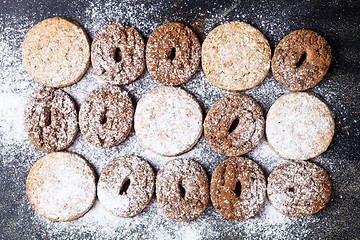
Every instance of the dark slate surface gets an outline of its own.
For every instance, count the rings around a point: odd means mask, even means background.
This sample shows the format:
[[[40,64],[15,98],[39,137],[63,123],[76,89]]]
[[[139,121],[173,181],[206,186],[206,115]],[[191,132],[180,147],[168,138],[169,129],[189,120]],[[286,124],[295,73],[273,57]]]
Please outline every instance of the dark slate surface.
[[[52,16],[65,16],[78,22],[85,27],[92,39],[97,30],[88,26],[96,24],[89,10],[93,7],[109,15],[101,17],[102,25],[118,20],[137,28],[146,38],[156,26],[168,21],[180,21],[189,24],[196,23],[195,28],[201,38],[217,25],[227,21],[240,20],[251,24],[259,29],[268,39],[273,50],[276,45],[285,35],[294,30],[302,28],[312,29],[324,36],[331,46],[333,55],[330,69],[324,79],[311,91],[322,97],[332,109],[336,124],[335,136],[327,152],[312,161],[320,163],[329,173],[333,186],[333,192],[330,202],[325,209],[313,216],[317,221],[310,221],[308,217],[301,220],[293,220],[289,226],[274,226],[272,230],[260,229],[250,234],[243,235],[242,223],[224,221],[210,206],[202,220],[210,222],[211,230],[220,234],[209,234],[202,232],[203,238],[224,239],[239,237],[258,239],[287,238],[360,239],[360,182],[359,178],[360,158],[359,114],[360,110],[359,84],[360,44],[360,1],[242,1],[238,3],[233,1],[175,1],[171,2],[162,0],[152,1],[129,1],[121,3],[112,2],[113,5],[118,5],[116,13],[99,8],[105,2],[79,1],[13,1],[0,0],[0,46],[11,46],[16,51],[12,62],[0,60],[0,70],[8,74],[12,68],[14,73],[6,76],[0,74],[0,94],[18,94],[26,97],[38,86],[29,79],[19,79],[16,71],[22,71],[19,76],[24,76],[24,70],[15,65],[22,60],[19,51],[24,34],[35,23]],[[33,161],[44,155],[41,151],[34,150],[29,141],[9,141],[9,136],[16,133],[9,127],[0,125],[0,172],[0,239],[38,239],[57,238],[90,239],[103,235],[77,229],[76,220],[71,228],[55,232],[39,223],[33,211],[27,202],[25,188],[25,180]],[[153,238],[151,224],[163,224],[163,220],[152,223],[149,216],[149,222],[134,223],[129,231],[114,228],[114,234],[103,238]],[[258,88],[277,86],[269,101],[262,101],[262,96],[256,93],[256,88],[245,93],[255,97],[266,111],[274,100],[286,91],[277,85],[270,71],[265,82]],[[183,86],[196,95],[206,112],[210,105],[201,101],[201,97],[188,83]],[[169,227],[169,236],[175,238],[182,235],[176,234],[177,227]],[[210,174],[216,165],[202,163]],[[139,9],[139,13],[135,15],[124,14],[129,10]],[[138,99],[133,86],[126,88]],[[11,124],[12,121],[0,119],[0,124]],[[284,235],[275,234],[280,228],[287,233]],[[20,81],[29,81],[25,87],[20,85]],[[155,211],[146,209],[144,215]],[[145,79],[150,79],[146,73],[141,76]],[[198,145],[207,147],[203,140]],[[24,111],[15,106],[14,111]],[[150,21],[154,26],[145,23]],[[306,234],[301,229],[307,229]],[[156,205],[153,198],[152,205]],[[268,174],[270,169],[265,169]]]

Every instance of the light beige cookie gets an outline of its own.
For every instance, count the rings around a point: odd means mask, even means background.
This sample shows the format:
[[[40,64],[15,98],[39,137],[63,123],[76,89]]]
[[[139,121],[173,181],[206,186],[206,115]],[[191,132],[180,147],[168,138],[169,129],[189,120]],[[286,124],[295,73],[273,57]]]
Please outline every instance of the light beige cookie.
[[[90,49],[88,37],[83,29],[76,23],[67,19],[59,17],[55,17],[46,19],[33,26],[27,33],[23,42],[22,55],[23,63],[24,67],[33,79],[41,84],[52,87],[63,87],[71,85],[80,80],[80,79],[86,71],[89,65],[90,57]]]
[[[202,133],[202,119],[203,121],[202,111],[198,103],[194,97],[186,91],[178,87],[160,86],[146,93],[139,101],[135,110],[134,123],[135,132],[139,140],[145,147],[158,154],[166,156],[172,156],[180,154],[189,150],[195,145]]]
[[[77,154],[66,152],[54,152],[45,156],[36,162],[29,173],[26,182],[26,190],[30,203],[37,213],[46,218],[55,221],[71,221],[85,214],[90,209],[94,202],[96,195],[95,174],[89,163],[83,158]]]
[[[207,78],[217,87],[230,91],[241,91],[252,88],[261,83],[266,76],[270,68],[271,54],[271,50],[268,42],[264,35],[257,29],[243,22],[234,21],[218,26],[210,32],[204,41],[202,47],[202,68]]]
[[[321,100],[312,94],[301,92],[294,92],[283,95],[274,102],[268,112],[266,122],[266,133],[267,139],[271,147],[283,158],[293,160],[307,160],[315,157],[319,155],[327,149],[331,141],[334,134],[334,121],[330,108]]]

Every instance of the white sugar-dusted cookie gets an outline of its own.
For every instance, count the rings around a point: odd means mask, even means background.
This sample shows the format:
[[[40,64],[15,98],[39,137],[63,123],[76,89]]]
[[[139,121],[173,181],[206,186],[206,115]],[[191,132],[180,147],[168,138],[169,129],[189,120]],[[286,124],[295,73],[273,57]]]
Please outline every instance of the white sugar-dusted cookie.
[[[330,109],[324,102],[317,97],[311,94],[303,92],[294,92],[283,95],[276,100],[269,110],[266,121],[266,133],[267,139],[272,148],[283,158],[293,160],[307,160],[315,157],[326,151],[331,141],[334,134],[334,120]]]
[[[96,195],[95,174],[89,163],[83,158],[77,154],[66,152],[54,152],[45,156],[36,162],[30,171],[26,183],[26,187],[27,193],[30,203],[37,213],[48,219],[55,221],[71,221],[85,214],[90,209],[94,202]]]
[[[198,103],[194,97],[184,90],[178,87],[160,86],[146,93],[139,101],[136,108],[134,120],[134,126],[136,134],[140,141],[145,147],[158,154],[166,156],[172,156],[180,154],[189,150],[195,145],[202,133],[202,122],[203,118],[201,109]]]
[[[252,88],[261,83],[266,76],[270,68],[271,54],[270,46],[264,35],[257,29],[246,23],[235,21],[220,25],[211,31],[203,42],[202,49],[202,68],[207,78],[217,87],[230,91],[241,91]]]
[[[59,17],[55,17],[46,19],[33,26],[26,35],[23,43],[22,54],[23,65],[32,78],[41,84],[52,87],[63,87],[71,85],[78,81],[86,71],[89,65],[90,59],[90,47],[88,38],[84,30],[76,23],[67,19]]]

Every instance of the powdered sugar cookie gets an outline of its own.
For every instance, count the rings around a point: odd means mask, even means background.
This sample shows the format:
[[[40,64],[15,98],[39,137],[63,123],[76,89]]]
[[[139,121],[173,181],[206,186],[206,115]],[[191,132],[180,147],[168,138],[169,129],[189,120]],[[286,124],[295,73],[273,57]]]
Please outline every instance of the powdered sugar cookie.
[[[119,217],[131,217],[141,212],[151,200],[155,186],[155,176],[151,167],[147,162],[136,156],[123,156],[115,159],[108,164],[101,173],[97,188],[97,195],[102,205],[112,214]]]
[[[281,213],[288,216],[304,216],[314,214],[322,209],[330,199],[331,189],[330,181],[328,175],[324,169],[314,163],[302,161],[304,162],[290,162],[279,166],[274,169],[269,176],[267,191],[269,199],[273,207]]]
[[[234,21],[218,26],[210,32],[204,41],[202,47],[202,68],[207,78],[216,86],[223,89],[231,91],[241,91],[252,88],[261,83],[266,76],[270,68],[271,50],[268,41],[260,31],[250,25],[243,22]]]
[[[203,213],[207,205],[209,196],[209,185],[207,176],[205,171],[201,166],[201,165],[194,161],[189,159],[175,159],[167,162],[158,172],[156,180],[156,193],[158,205],[162,210],[163,214],[167,216],[169,219],[177,221],[188,221],[196,218]]]
[[[136,134],[140,141],[144,146],[152,151],[161,155],[171,156],[177,155],[187,151],[193,147],[201,135],[202,129],[202,112],[198,103],[194,97],[183,89],[176,87],[164,86],[160,86],[146,93],[139,101],[136,108],[134,119],[134,126]]]
[[[322,100],[311,94],[303,92],[292,92],[284,95],[277,99],[268,111],[266,122],[266,133],[267,139],[271,147],[283,158],[293,160],[305,160],[313,158],[319,155],[327,149],[331,141],[334,134],[334,120],[330,109]]]
[[[90,209],[94,202],[96,195],[95,174],[89,163],[83,158],[77,154],[66,152],[57,152],[48,154],[36,162],[29,173],[26,182],[26,190],[30,203],[37,213],[48,219],[55,221],[71,221],[83,215]]]
[[[90,49],[88,37],[83,29],[76,23],[67,19],[59,17],[55,17],[46,19],[35,25],[29,30],[25,37],[23,44],[22,53],[23,65],[32,78],[41,84],[52,87],[63,87],[71,85],[80,80],[80,79],[86,71],[89,65],[90,59]]]

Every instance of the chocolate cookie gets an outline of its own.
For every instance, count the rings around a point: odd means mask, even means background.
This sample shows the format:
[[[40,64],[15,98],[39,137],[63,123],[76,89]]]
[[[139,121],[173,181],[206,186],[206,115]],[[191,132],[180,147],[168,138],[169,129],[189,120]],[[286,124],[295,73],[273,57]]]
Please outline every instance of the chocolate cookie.
[[[121,23],[114,23],[105,26],[98,32],[94,38],[91,49],[91,58],[95,73],[105,81],[111,84],[127,84],[132,82],[140,76],[145,67],[144,53],[145,47],[144,40],[138,31]]]
[[[119,217],[131,217],[141,212],[151,200],[155,186],[155,178],[154,171],[148,163],[140,158],[135,156],[124,156],[113,160],[105,167],[101,174],[97,187],[97,193],[99,200],[106,210],[112,214]]]
[[[216,210],[224,217],[230,220],[245,220],[256,215],[264,203],[266,195],[266,182],[264,174],[261,168],[253,161],[245,157],[231,157],[219,164],[212,175],[211,181],[210,192],[211,200]]]
[[[80,79],[86,71],[89,65],[90,59],[90,46],[88,38],[84,30],[76,23],[67,19],[59,17],[55,17],[46,19],[35,25],[30,29],[26,35],[23,43],[22,54],[23,63],[25,70],[29,73],[32,78],[41,84],[52,87],[62,87],[71,85],[80,80]]]
[[[331,184],[328,175],[324,169],[314,163],[308,162],[288,162],[277,167],[272,171],[268,178],[268,185],[267,189],[268,197],[273,207],[282,214],[289,216],[304,216],[314,214],[324,208],[327,202],[329,201],[331,192]]]
[[[159,171],[156,178],[156,194],[158,205],[162,210],[163,214],[171,220],[180,221],[188,221],[197,218],[205,209],[207,205],[209,196],[209,185],[207,176],[205,171],[201,166],[201,165],[194,161],[189,159],[175,159],[167,162]]]
[[[86,213],[91,207],[95,201],[96,193],[95,174],[89,163],[83,158],[77,154],[65,152],[56,152],[46,155],[35,163],[29,173],[26,182],[26,190],[31,205],[37,213],[46,218],[55,221],[71,221],[78,218]]]
[[[160,83],[166,85],[178,85],[187,82],[196,72],[200,63],[201,46],[195,33],[188,27],[180,23],[169,23],[160,26],[152,32],[148,40],[146,48],[146,62],[148,71],[153,78]]]
[[[330,109],[322,100],[311,94],[303,92],[294,92],[283,95],[275,101],[268,111],[266,122],[266,136],[270,146],[274,149],[277,154],[286,159],[295,160],[305,160],[313,158],[319,155],[327,149],[331,141],[334,134],[334,120]]]
[[[234,21],[218,26],[210,32],[204,41],[202,47],[202,68],[207,78],[217,87],[230,91],[241,91],[252,88],[261,83],[266,76],[270,68],[271,50],[268,42],[264,35],[258,30],[250,25],[243,22]]]
[[[204,134],[207,141],[214,150],[226,156],[237,156],[245,154],[255,147],[263,136],[264,122],[263,114],[261,108],[256,101],[247,95],[239,94],[232,94],[223,97],[212,106],[206,116],[204,123]]]
[[[134,120],[134,126],[137,137],[144,146],[154,152],[166,156],[172,156],[180,154],[189,150],[194,146],[200,137],[202,132],[202,119],[203,121],[202,111],[198,103],[194,97],[186,91],[178,87],[160,86],[146,93],[139,101],[137,105]]]
[[[58,151],[65,149],[71,145],[75,139],[78,129],[78,124],[76,107],[74,101],[68,94],[61,90],[43,86],[42,86],[33,92],[27,102],[24,115],[25,128],[28,134],[30,141],[39,149],[47,152]]]
[[[331,60],[331,49],[326,40],[316,32],[304,29],[292,32],[281,40],[277,47],[276,47],[272,61],[272,71],[275,78],[283,87],[293,91],[304,90],[314,87],[321,80],[328,70]]]
[[[95,89],[88,95],[83,103],[82,103],[79,114],[79,123],[81,132],[90,143],[95,146],[105,148],[112,147],[121,143],[129,134],[132,126],[134,109],[131,99],[126,91],[121,88],[120,87],[106,84]]]

